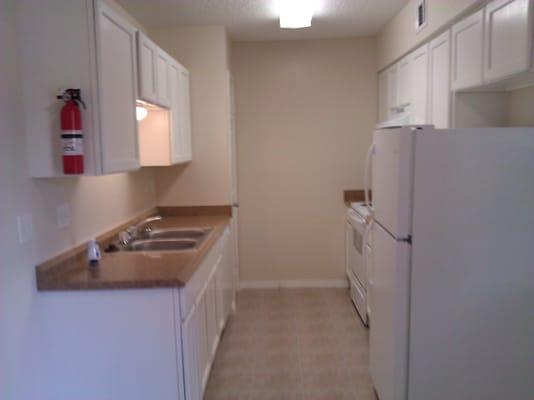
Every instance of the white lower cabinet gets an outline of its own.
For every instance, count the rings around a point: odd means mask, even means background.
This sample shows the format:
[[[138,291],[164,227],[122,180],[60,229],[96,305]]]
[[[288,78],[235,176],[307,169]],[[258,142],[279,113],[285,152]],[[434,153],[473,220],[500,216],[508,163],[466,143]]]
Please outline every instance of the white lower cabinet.
[[[182,334],[182,342],[177,345],[183,348],[183,363],[185,394],[186,399],[201,399],[200,382],[200,359],[197,333],[200,328],[198,325],[198,313],[193,310],[186,320],[182,323],[180,327]]]
[[[235,300],[235,284],[234,277],[236,261],[235,259],[234,246],[235,234],[229,225],[225,231],[222,243],[223,248],[222,251],[222,260],[223,288],[223,311],[225,320],[230,315],[233,309]]]
[[[218,322],[216,307],[217,309],[216,284],[216,274],[220,268],[220,261],[219,261],[212,272],[207,285],[205,294],[206,310],[206,330],[208,359],[212,359],[215,354],[218,342]]]
[[[178,290],[180,303],[176,309],[181,311],[177,318],[182,318],[181,328],[182,334],[181,346],[184,355],[183,360],[185,395],[185,400],[201,400],[203,395],[220,338],[220,335],[231,312],[234,293],[233,277],[232,249],[231,230],[227,228],[217,244],[207,256],[204,261],[191,280],[191,286]],[[194,296],[195,302],[189,301]]]
[[[196,325],[197,329],[196,335],[198,340],[196,342],[199,348],[199,371],[200,391],[203,393],[209,370],[210,358],[209,356],[208,341],[207,301],[207,286],[203,293],[198,300],[196,307],[196,317],[198,320]]]
[[[223,297],[233,298],[234,287],[226,277],[232,276],[234,266],[228,253],[232,242],[231,231],[227,229],[210,250],[187,284],[181,288],[166,288],[119,290],[52,292],[40,293],[37,300],[43,317],[39,330],[43,354],[41,400],[92,400],[96,399],[163,400],[202,400],[205,388],[220,336],[231,311]]]
[[[224,287],[225,283],[224,268],[216,268],[215,279],[215,290],[216,302],[215,300],[216,307],[217,335],[221,332],[224,326],[226,315],[224,304]]]

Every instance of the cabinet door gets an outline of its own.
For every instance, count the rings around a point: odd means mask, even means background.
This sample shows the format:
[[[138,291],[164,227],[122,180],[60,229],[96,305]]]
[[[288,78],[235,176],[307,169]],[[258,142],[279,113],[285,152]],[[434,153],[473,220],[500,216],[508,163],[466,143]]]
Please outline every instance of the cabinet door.
[[[137,32],[138,69],[139,75],[139,98],[151,103],[155,103],[157,99],[156,86],[156,60],[157,46],[141,32]]]
[[[452,27],[452,85],[455,90],[481,85],[483,81],[482,76],[484,10],[480,11],[466,18]]]
[[[229,225],[225,230],[223,240],[222,266],[224,269],[223,298],[224,315],[225,321],[229,316],[232,310],[234,298],[234,260],[234,250],[233,233]]]
[[[156,93],[157,103],[162,106],[166,107],[170,107],[170,96],[169,73],[170,59],[168,55],[162,50],[158,47],[156,55]]]
[[[398,87],[398,65],[394,65],[387,70],[387,102],[388,114],[387,119],[390,119],[395,116],[397,107],[399,103],[398,102],[398,95],[397,91]]]
[[[450,108],[451,98],[450,75],[450,31],[446,32],[430,42],[429,47],[429,123],[434,125],[437,129],[445,129],[450,127]]]
[[[517,73],[526,71],[531,67],[532,19],[532,5],[530,0],[496,0],[491,2],[486,6],[485,23],[484,79],[488,82],[495,81]]]
[[[388,118],[388,72],[387,70],[378,74],[378,122],[385,122]]]
[[[208,338],[207,334],[208,330],[207,323],[207,285],[196,305],[197,317],[196,326],[197,324],[196,332],[198,339],[197,343],[198,347],[199,361],[199,376],[201,399],[202,397],[204,388],[207,381],[209,371],[210,361],[208,345]]]
[[[104,173],[112,173],[138,169],[139,165],[137,130],[137,123],[135,113],[137,90],[137,81],[135,28],[125,21],[114,11],[103,2],[98,2],[95,9],[97,25],[97,38],[100,105],[100,126],[101,130],[100,143],[102,155],[102,168]]]
[[[170,127],[170,158],[173,165],[184,161],[185,157],[182,131],[181,110],[181,71],[180,66],[174,62],[169,65],[170,107],[170,114],[171,118]]]
[[[209,364],[211,362],[215,354],[218,337],[218,326],[216,304],[216,270],[214,270],[209,280],[206,292],[206,324],[207,340],[208,362]]]
[[[398,74],[397,85],[398,91],[397,95],[398,99],[397,107],[404,108],[407,106],[412,104],[412,89],[411,80],[412,76],[411,69],[411,57],[412,56],[408,55],[398,63]]]
[[[410,55],[410,64],[409,68],[410,74],[411,110],[413,123],[418,124],[428,124],[428,45],[423,45],[412,53]]]
[[[191,121],[192,117],[191,112],[190,74],[188,70],[181,66],[181,74],[180,85],[181,89],[180,96],[181,106],[180,108],[181,126],[183,147],[184,161],[192,161],[192,127]]]
[[[226,317],[225,313],[224,300],[224,292],[225,274],[225,270],[224,266],[221,262],[222,258],[221,258],[216,268],[215,282],[216,292],[216,310],[217,328],[217,332],[219,335],[224,326]]]
[[[201,382],[200,371],[201,369],[199,355],[199,347],[198,343],[199,339],[198,332],[198,314],[194,308],[181,326],[183,346],[182,350],[183,358],[184,380],[185,394],[186,400],[201,400]]]

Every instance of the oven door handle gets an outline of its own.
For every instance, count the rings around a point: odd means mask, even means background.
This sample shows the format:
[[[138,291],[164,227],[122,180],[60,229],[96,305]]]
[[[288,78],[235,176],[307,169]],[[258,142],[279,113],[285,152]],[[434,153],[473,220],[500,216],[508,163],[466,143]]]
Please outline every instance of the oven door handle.
[[[371,202],[370,193],[370,176],[372,168],[372,159],[376,151],[376,146],[373,138],[373,142],[370,146],[367,152],[365,161],[364,170],[364,188],[365,204],[372,218],[374,215],[373,210],[370,206]]]
[[[373,224],[373,220],[371,220],[366,226],[363,235],[363,253],[363,261],[365,264],[366,270],[367,268],[368,253],[367,246],[368,238]],[[367,269],[367,273],[369,277],[369,272]]]

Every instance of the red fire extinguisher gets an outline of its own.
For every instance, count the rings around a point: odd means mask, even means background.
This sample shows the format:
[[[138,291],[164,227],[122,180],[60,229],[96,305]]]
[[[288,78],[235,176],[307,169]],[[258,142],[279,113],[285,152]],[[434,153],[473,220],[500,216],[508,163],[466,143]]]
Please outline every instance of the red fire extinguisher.
[[[81,89],[68,89],[56,97],[62,100],[66,103],[61,110],[60,116],[61,122],[61,140],[63,159],[63,170],[66,175],[84,174],[83,136],[82,127],[82,118],[80,106],[85,108],[85,104],[81,98]]]

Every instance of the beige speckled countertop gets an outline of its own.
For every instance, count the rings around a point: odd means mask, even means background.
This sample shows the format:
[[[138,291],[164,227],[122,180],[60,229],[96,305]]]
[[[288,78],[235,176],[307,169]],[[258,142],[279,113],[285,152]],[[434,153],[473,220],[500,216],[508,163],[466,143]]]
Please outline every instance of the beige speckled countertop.
[[[99,265],[95,267],[90,267],[85,258],[79,251],[76,257],[61,261],[61,268],[51,267],[53,260],[37,267],[37,286],[40,291],[75,290],[119,289],[138,288],[175,287],[184,286],[193,275],[203,259],[223,232],[231,217],[227,215],[218,215],[206,216],[164,216],[164,220],[152,226],[159,228],[182,227],[192,228],[203,227],[213,227],[213,229],[197,249],[175,252],[125,252],[103,253],[102,259]]]

